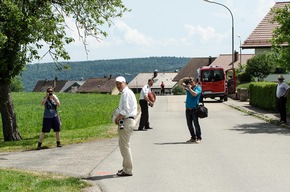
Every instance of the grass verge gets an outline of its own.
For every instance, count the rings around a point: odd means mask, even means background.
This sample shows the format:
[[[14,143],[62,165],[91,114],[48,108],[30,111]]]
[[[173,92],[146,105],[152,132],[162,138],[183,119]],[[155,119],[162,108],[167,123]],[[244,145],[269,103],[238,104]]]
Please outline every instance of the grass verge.
[[[49,192],[53,191],[56,192],[62,192],[66,191],[73,192],[78,192],[82,189],[90,186],[90,184],[79,179],[70,177],[67,177],[60,175],[48,173],[42,173],[27,171],[11,169],[0,169],[0,191],[3,192],[42,192]]]

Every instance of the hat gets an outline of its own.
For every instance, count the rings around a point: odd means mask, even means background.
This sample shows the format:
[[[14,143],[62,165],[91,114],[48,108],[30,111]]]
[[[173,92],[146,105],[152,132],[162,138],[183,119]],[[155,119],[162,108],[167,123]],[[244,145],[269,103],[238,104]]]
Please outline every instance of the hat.
[[[119,76],[116,78],[116,82],[125,82],[126,84],[126,80],[123,76]]]
[[[279,75],[278,78],[279,81],[280,79],[283,80],[284,79],[283,75]]]

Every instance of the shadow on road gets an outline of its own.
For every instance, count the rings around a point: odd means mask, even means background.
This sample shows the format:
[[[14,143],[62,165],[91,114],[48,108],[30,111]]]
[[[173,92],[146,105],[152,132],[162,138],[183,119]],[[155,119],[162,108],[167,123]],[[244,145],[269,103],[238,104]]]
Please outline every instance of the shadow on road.
[[[197,144],[194,142],[166,142],[164,143],[153,143],[156,145],[171,145],[184,144]]]
[[[118,178],[120,178],[115,174],[111,174],[107,175],[104,175],[96,176],[85,178],[82,179],[94,181],[107,179]]]
[[[244,124],[236,125],[233,129],[229,129],[231,130],[243,132],[245,134],[258,134],[262,133],[271,134],[278,134],[289,135],[290,137],[290,130],[285,127],[281,127],[274,125],[272,125],[268,123],[256,123],[252,124]]]

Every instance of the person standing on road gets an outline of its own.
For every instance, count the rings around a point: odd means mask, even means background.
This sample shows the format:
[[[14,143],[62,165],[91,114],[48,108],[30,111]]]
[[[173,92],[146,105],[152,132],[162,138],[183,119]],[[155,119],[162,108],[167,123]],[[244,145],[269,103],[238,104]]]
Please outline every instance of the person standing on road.
[[[139,124],[138,131],[147,131],[147,129],[153,129],[153,128],[149,126],[149,116],[148,105],[153,106],[154,103],[148,98],[148,93],[151,92],[151,88],[154,82],[154,80],[153,79],[149,79],[148,82],[148,84],[143,86],[141,91],[140,93],[140,97],[139,102],[141,109],[141,116]]]
[[[58,97],[54,94],[53,93],[53,89],[52,87],[48,87],[46,92],[46,96],[42,99],[41,104],[45,106],[44,112],[44,116],[43,121],[42,131],[40,134],[39,142],[38,143],[37,150],[40,150],[41,148],[42,142],[45,135],[45,133],[49,133],[52,127],[56,135],[56,139],[57,147],[62,147],[60,143],[60,122],[57,110],[57,107],[60,107],[60,103]]]
[[[161,88],[161,95],[164,95],[165,91],[165,86],[163,82],[162,82],[160,86]]]
[[[119,145],[120,151],[123,158],[123,168],[117,172],[118,177],[119,176],[132,176],[133,174],[133,164],[131,151],[130,146],[130,140],[135,124],[135,118],[137,114],[137,103],[136,98],[132,90],[129,89],[126,83],[126,79],[122,76],[120,76],[116,78],[116,85],[117,89],[121,92],[121,96],[119,104],[119,113],[116,118],[114,123],[118,125]]]
[[[179,86],[185,89],[186,93],[186,103],[185,101],[186,109],[186,116],[187,124],[191,137],[187,142],[195,142],[199,143],[202,139],[201,134],[201,130],[198,117],[195,113],[195,109],[199,104],[200,97],[202,92],[201,86],[200,86],[190,77],[184,77],[178,82]]]
[[[280,114],[280,122],[286,124],[287,124],[287,117],[286,108],[287,98],[290,88],[290,86],[284,82],[284,78],[283,75],[279,75],[278,78],[278,82],[276,91],[277,103],[278,110]]]

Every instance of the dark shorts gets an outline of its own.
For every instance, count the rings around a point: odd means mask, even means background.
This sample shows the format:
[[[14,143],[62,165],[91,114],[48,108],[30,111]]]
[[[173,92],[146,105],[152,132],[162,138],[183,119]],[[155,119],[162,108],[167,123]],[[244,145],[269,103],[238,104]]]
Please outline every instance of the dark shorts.
[[[56,132],[60,132],[60,122],[58,117],[53,117],[55,118],[43,118],[43,121],[42,132],[49,133],[52,127],[55,133]]]

